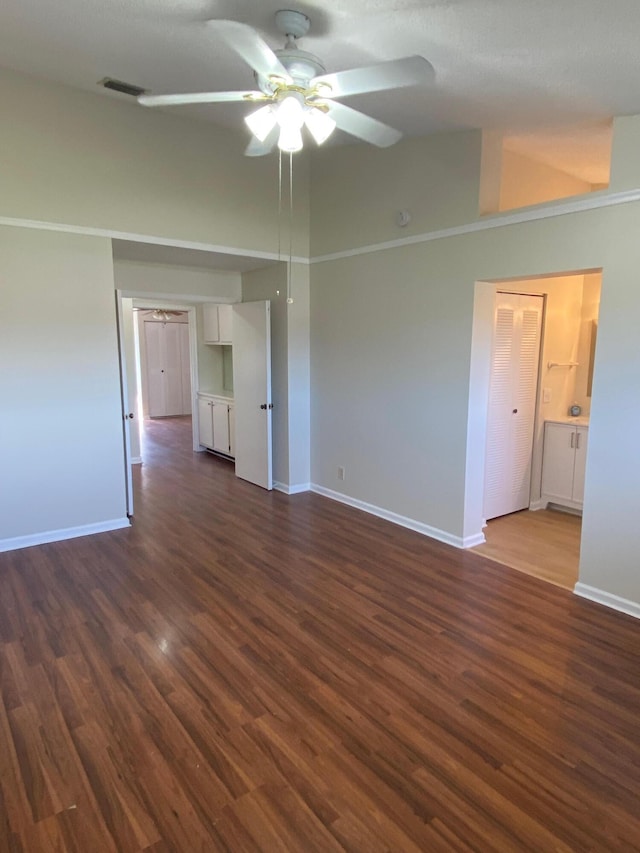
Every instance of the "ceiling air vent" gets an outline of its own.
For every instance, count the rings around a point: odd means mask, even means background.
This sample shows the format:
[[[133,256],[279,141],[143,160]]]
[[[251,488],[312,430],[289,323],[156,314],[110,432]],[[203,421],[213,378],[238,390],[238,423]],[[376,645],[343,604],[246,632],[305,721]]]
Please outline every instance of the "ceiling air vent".
[[[105,77],[96,84],[111,90],[133,97],[137,97],[145,93],[146,90],[141,87],[109,77]]]

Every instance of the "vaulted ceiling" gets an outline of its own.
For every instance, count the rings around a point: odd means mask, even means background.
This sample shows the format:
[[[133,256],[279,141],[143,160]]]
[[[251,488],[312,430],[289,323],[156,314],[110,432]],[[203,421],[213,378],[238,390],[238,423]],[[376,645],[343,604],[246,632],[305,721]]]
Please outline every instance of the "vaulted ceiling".
[[[310,16],[313,25],[300,46],[320,56],[329,72],[413,54],[424,55],[435,67],[436,79],[432,86],[351,97],[349,104],[411,135],[466,128],[503,129],[521,151],[527,149],[526,140],[552,131],[557,141],[537,149],[549,163],[562,148],[564,161],[597,178],[597,160],[605,155],[609,137],[606,125],[611,116],[640,112],[637,36],[640,31],[640,3],[635,0],[450,0],[323,0],[318,3],[262,0],[4,0],[0,8],[0,65],[107,96],[96,84],[105,75],[119,78],[157,93],[254,87],[252,72],[235,54],[214,38],[205,21],[212,18],[229,18],[251,24],[274,49],[283,46],[273,22],[274,11],[288,4]],[[239,128],[246,106],[240,104],[172,108],[186,115],[201,117],[227,127]],[[578,140],[581,167],[572,152],[571,139]]]

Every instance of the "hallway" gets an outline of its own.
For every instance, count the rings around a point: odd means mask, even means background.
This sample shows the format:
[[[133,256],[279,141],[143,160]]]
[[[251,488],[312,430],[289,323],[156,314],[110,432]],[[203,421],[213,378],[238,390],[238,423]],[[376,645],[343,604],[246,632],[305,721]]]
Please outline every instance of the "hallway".
[[[290,497],[237,480],[228,461],[192,451],[188,418],[145,423],[144,465],[136,467],[136,511],[132,528],[0,554],[0,851],[134,853],[373,851],[640,850],[640,819],[637,814],[640,756],[638,739],[640,646],[637,621],[472,553],[457,550],[310,492]]]

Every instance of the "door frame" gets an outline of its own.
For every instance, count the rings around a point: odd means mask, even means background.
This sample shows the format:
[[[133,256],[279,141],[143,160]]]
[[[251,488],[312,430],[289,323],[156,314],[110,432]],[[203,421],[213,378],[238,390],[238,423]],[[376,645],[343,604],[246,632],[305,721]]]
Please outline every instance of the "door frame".
[[[187,312],[189,343],[191,395],[192,415],[192,439],[194,451],[200,451],[197,411],[198,369],[197,335],[196,316],[196,302],[185,303],[184,295],[163,294],[151,299],[149,292],[144,292],[116,289],[116,307],[117,317],[122,315],[122,298],[131,298],[135,300],[135,307],[142,308],[165,308],[169,310],[179,310]],[[126,387],[126,359],[123,351],[120,363],[121,384],[124,376],[124,387]],[[128,477],[130,475],[132,464],[128,455],[127,458]]]
[[[534,428],[538,441],[544,419],[541,404],[540,389],[544,355],[547,298],[545,280],[602,273],[602,268],[584,268],[580,269],[559,270],[530,274],[525,272],[501,279],[475,281],[473,308],[468,402],[464,508],[463,521],[463,548],[473,547],[485,541],[483,530],[486,523],[483,514],[485,455],[492,345],[494,293],[498,290],[509,291],[511,286],[523,281],[539,281],[540,287],[534,295],[546,296],[541,339],[541,361],[538,377],[538,403]],[[534,465],[532,476],[530,510],[542,509],[542,504],[535,494],[540,487],[542,454],[536,459],[536,447],[534,443]]]
[[[523,275],[499,281],[476,281],[474,291],[473,318],[471,342],[467,431],[465,488],[463,530],[463,547],[468,548],[478,546],[486,541],[483,531],[487,523],[484,514],[484,501],[488,415],[495,315],[495,301],[498,291],[511,292],[508,286],[524,280],[528,281],[573,274],[568,272],[543,275]],[[539,484],[538,472],[535,463],[535,442],[540,426],[540,383],[544,346],[547,297],[542,283],[540,292],[529,294],[543,297],[543,309],[536,397],[537,401],[534,422],[534,448],[532,463],[530,492],[530,507],[534,508],[535,502],[531,498]]]

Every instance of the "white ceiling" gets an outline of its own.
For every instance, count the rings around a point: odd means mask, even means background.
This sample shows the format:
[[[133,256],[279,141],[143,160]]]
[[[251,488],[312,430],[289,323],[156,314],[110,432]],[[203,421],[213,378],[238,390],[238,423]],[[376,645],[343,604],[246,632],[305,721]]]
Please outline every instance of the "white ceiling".
[[[437,75],[434,87],[360,96],[348,100],[349,105],[367,112],[410,135],[462,128],[504,129],[522,150],[533,130],[561,128],[562,144],[551,141],[545,148],[547,163],[557,155],[576,172],[576,160],[569,155],[572,135],[579,139],[581,170],[595,174],[602,151],[602,123],[613,115],[640,113],[637,36],[640,32],[640,2],[636,0],[445,0],[324,0],[315,4],[286,0],[3,0],[0,9],[0,63],[11,68],[112,97],[95,84],[108,75],[145,87],[155,93],[253,88],[252,73],[237,56],[213,38],[206,19],[231,18],[254,25],[274,49],[283,45],[273,23],[273,12],[289,3],[312,18],[312,29],[300,46],[321,56],[329,72],[417,53],[431,60]],[[226,127],[241,127],[244,104],[173,108],[189,116],[203,116]],[[593,155],[587,153],[592,124],[596,143]]]

